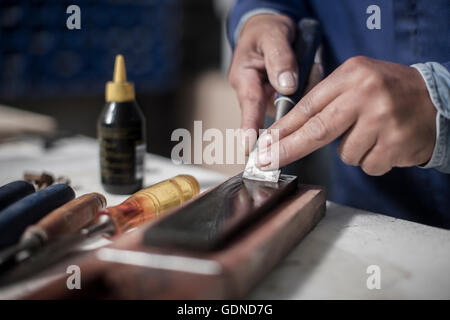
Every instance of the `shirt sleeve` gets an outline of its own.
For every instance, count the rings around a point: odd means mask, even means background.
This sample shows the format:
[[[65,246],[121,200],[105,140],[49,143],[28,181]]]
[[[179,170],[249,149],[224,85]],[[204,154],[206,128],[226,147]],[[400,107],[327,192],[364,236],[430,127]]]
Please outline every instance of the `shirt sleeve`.
[[[287,15],[296,21],[297,21],[304,17],[310,16],[310,12],[307,7],[304,1],[300,0],[237,0],[228,17],[227,22],[227,33],[228,39],[233,49],[236,44],[243,26],[248,19],[253,16],[259,14],[265,14],[269,13],[276,14],[278,13]]]
[[[431,100],[437,111],[436,120],[436,143],[430,160],[423,168],[434,168],[445,173],[450,173],[450,70],[450,62],[442,63],[442,64],[435,62],[429,62],[411,65],[419,71],[425,81]]]

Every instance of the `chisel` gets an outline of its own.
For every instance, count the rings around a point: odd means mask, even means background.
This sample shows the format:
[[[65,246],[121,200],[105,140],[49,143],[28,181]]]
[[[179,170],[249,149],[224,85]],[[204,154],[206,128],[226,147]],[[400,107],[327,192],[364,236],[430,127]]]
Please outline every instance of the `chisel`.
[[[31,194],[7,207],[7,208],[0,212],[0,247],[5,247],[13,244],[17,242],[25,229],[38,221],[53,210],[74,198],[75,194],[73,190],[70,186],[63,184],[55,184],[35,193]]]
[[[64,258],[72,253],[77,246],[87,239],[102,235],[106,237],[110,237],[125,232],[146,222],[157,218],[170,210],[183,204],[199,194],[200,188],[198,181],[193,177],[189,175],[179,175],[172,178],[165,180],[141,190],[137,192],[120,204],[98,211],[95,218],[95,223],[88,226],[77,233],[69,235],[44,247],[33,255],[29,256],[20,253],[16,256],[16,260],[21,263],[7,274],[0,274],[0,286],[23,278],[40,271]],[[10,265],[5,263],[3,267],[3,271],[8,271]],[[11,254],[5,252],[4,255],[6,257]]]
[[[294,53],[296,57],[298,66],[298,86],[296,92],[291,95],[284,95],[278,94],[274,102],[276,112],[275,117],[275,121],[279,120],[291,110],[302,97],[306,88],[308,80],[314,61],[316,53],[321,42],[321,32],[319,22],[314,19],[308,18],[304,18],[298,23],[297,38],[294,44]],[[254,180],[272,182],[277,182],[280,176],[281,170],[262,171],[256,165],[256,159],[258,151],[258,142],[256,142],[250,154],[243,174],[243,178]]]
[[[92,223],[97,216],[97,212],[105,208],[106,204],[106,200],[104,196],[98,193],[90,193],[81,196],[52,211],[37,223],[27,228],[21,237],[19,243],[0,252],[0,269],[4,269],[10,267],[16,262],[24,259],[28,257],[46,244],[56,241],[61,238],[79,231],[90,223]]]
[[[14,181],[5,185],[0,188],[0,212],[7,207],[17,201],[35,192],[34,186],[30,183],[26,181],[18,180],[20,181]]]

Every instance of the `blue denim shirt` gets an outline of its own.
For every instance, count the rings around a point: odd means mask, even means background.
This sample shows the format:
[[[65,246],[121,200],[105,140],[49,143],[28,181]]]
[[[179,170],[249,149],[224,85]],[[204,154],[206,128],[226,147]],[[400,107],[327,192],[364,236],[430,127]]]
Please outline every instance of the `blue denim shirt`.
[[[450,174],[450,138],[450,2],[446,0],[338,0],[281,0],[277,1],[263,0],[238,0],[229,16],[228,23],[228,37],[233,48],[239,36],[240,30],[248,18],[256,14],[267,13],[280,13],[285,14],[296,20],[306,17],[314,17],[320,21],[324,32],[324,66],[327,74],[331,73],[336,67],[352,56],[361,55],[413,66],[420,72],[426,83],[432,101],[437,110],[437,138],[432,157],[424,167],[395,168],[383,176],[379,177],[368,176],[358,167],[349,166],[340,161],[337,152],[333,153],[332,188],[329,198],[336,202],[405,219],[442,227],[450,228]],[[369,30],[366,26],[366,21],[370,14],[366,13],[366,8],[374,4],[381,8],[381,29]],[[337,146],[338,141],[332,143]]]

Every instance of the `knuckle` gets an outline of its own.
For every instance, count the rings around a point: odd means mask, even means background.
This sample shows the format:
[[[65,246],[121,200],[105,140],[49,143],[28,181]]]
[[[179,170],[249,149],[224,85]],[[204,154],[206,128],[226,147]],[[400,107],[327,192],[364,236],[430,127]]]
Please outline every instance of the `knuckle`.
[[[391,117],[392,115],[392,109],[390,103],[386,102],[385,102],[376,106],[376,108],[373,112],[373,116],[374,122],[379,123],[385,124]]]
[[[320,142],[324,141],[329,135],[330,131],[329,126],[323,121],[322,117],[318,114],[310,119],[305,126],[306,126],[306,131],[309,137],[314,140]]]
[[[375,176],[379,176],[383,175],[389,171],[391,169],[385,168],[380,167],[375,170],[373,170],[370,174],[370,175]]]
[[[363,56],[355,56],[348,59],[344,62],[344,67],[353,70],[357,70],[364,66],[366,66],[368,58]]]
[[[402,147],[407,139],[408,135],[407,133],[403,132],[403,130],[391,130],[388,136],[387,137],[385,147],[386,145],[386,149],[389,148],[394,148]]]
[[[278,151],[279,155],[279,159],[289,159],[290,155],[290,154],[287,147],[286,147],[285,143],[279,143]]]
[[[341,107],[342,106],[334,103],[331,103],[326,107],[329,113],[334,115],[336,117],[342,116]]]
[[[227,78],[230,85],[234,88],[236,88],[236,78],[234,74],[234,70],[232,65],[228,73],[228,77]]]
[[[290,32],[290,30],[289,26],[283,23],[278,23],[274,25],[273,25],[264,33],[263,38],[266,40],[270,41],[282,39],[286,39],[287,42],[288,40],[288,36]]]
[[[253,91],[251,90],[244,90],[240,95],[240,101],[245,104],[252,104],[250,105],[259,104],[260,102],[260,96]]]
[[[371,91],[378,90],[376,91],[385,89],[387,84],[385,78],[382,73],[378,72],[374,70],[371,70],[366,76],[364,83],[367,88]]]
[[[348,151],[344,149],[343,149],[339,151],[339,155],[341,159],[345,164],[349,165],[354,166],[358,165],[358,161],[352,156],[351,152]]]
[[[307,117],[311,117],[313,113],[313,106],[312,99],[308,96],[306,96],[302,98],[295,109],[298,111],[303,115]]]
[[[377,174],[377,169],[376,165],[371,162],[364,162],[361,167],[363,171],[367,174],[372,176],[376,176]]]
[[[362,164],[361,167],[364,172],[369,175],[374,176],[379,176],[384,174],[390,170],[392,168],[385,159],[387,157],[384,155],[382,156],[370,155],[370,158],[365,160]]]
[[[284,50],[281,48],[277,46],[270,46],[270,48],[265,53],[268,57],[268,58],[273,60],[278,58],[284,54]]]
[[[234,58],[229,69],[227,77],[228,81],[233,88],[235,89],[238,87],[239,73],[237,69],[237,63]]]
[[[294,56],[286,43],[286,47],[282,46],[278,46],[270,48],[264,53],[267,58],[267,63],[268,71],[276,72],[280,72],[286,69],[290,69],[288,70],[294,69],[295,64],[295,60]]]

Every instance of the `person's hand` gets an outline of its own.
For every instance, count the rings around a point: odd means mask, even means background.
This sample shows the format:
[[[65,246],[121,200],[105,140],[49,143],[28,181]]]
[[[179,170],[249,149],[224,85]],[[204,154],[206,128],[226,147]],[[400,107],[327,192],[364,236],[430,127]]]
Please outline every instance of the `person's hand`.
[[[424,164],[431,158],[436,138],[436,111],[429,96],[424,80],[415,68],[393,63],[376,60],[365,57],[353,57],[347,61],[305,95],[297,105],[284,117],[272,125],[260,138],[260,146],[270,146],[259,151],[257,162],[260,168],[269,170],[280,167],[305,156],[317,149],[331,142],[343,134],[343,138],[338,148],[338,152],[343,162],[350,165],[359,166],[369,175],[381,175],[389,171],[393,167],[405,167]],[[278,129],[279,141],[273,141],[269,132],[274,129]]]
[[[241,129],[245,130],[250,129],[257,130],[263,127],[265,110],[273,114],[273,99],[276,91],[283,94],[292,94],[296,91],[298,78],[296,61],[291,46],[295,33],[295,25],[289,17],[281,15],[261,14],[250,18],[245,24],[234,52],[229,74],[229,82],[236,91],[242,112]],[[249,144],[246,145],[248,153]]]

